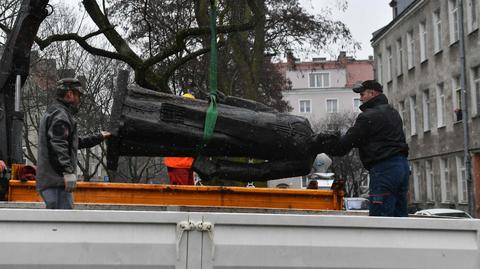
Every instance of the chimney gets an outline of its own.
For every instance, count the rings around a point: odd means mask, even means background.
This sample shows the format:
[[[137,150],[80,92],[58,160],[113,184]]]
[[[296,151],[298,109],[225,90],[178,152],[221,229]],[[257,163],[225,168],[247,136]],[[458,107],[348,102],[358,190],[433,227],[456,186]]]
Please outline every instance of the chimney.
[[[340,51],[339,55],[337,59],[337,61],[341,63],[345,63],[347,60],[346,51]]]
[[[272,62],[272,58],[277,55],[274,53],[266,53],[264,56],[264,58],[265,62],[270,63]]]
[[[392,0],[389,4],[392,9],[393,14],[393,18],[397,17],[398,13],[398,4],[396,0]]]
[[[292,51],[290,49],[289,52],[288,50],[286,54],[287,62],[287,69],[289,70],[293,70],[297,67],[295,67],[296,58],[294,56]]]
[[[368,58],[369,61],[373,61],[374,59],[372,55],[369,55]]]

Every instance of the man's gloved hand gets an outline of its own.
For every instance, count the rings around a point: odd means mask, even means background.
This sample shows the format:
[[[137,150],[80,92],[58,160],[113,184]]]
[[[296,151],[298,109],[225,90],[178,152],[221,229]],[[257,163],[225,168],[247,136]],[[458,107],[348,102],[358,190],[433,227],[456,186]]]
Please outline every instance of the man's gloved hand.
[[[65,191],[68,192],[72,192],[75,190],[76,186],[77,178],[76,174],[64,174]]]
[[[319,133],[315,135],[314,134],[313,140],[315,151],[318,153],[325,153],[330,154],[330,148],[338,141],[340,137],[339,134],[325,133]]]
[[[338,139],[340,136],[340,134],[334,133],[319,133],[316,135],[316,139],[324,141],[329,141]]]

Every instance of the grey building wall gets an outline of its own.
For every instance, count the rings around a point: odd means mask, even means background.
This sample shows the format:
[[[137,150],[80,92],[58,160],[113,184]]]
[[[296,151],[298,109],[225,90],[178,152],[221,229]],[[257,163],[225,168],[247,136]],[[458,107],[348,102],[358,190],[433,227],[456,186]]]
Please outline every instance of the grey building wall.
[[[410,201],[420,208],[443,207],[453,207],[466,210],[467,204],[465,199],[460,199],[462,187],[460,178],[462,170],[457,164],[457,157],[463,157],[463,130],[462,121],[458,120],[454,111],[456,107],[456,98],[452,83],[453,79],[460,75],[461,68],[459,53],[459,42],[450,43],[450,29],[449,24],[452,20],[449,14],[449,1],[425,0],[418,0],[413,3],[413,7],[379,31],[375,33],[372,42],[375,58],[375,75],[377,79],[383,82],[386,89],[386,93],[391,102],[402,113],[408,143],[410,147],[410,161],[417,171],[418,183],[411,179]],[[480,54],[478,21],[475,28],[467,27],[467,13],[472,6],[463,0],[465,17],[464,23],[465,33],[467,91],[470,96],[467,101],[470,111],[480,100],[476,100],[474,95],[473,70],[480,65]],[[467,119],[470,126],[471,150],[474,162],[480,151],[480,139],[478,135],[480,131],[480,114],[478,110]],[[445,126],[438,126],[437,121],[439,117],[437,110],[442,106],[437,106],[437,85],[443,83],[445,98],[445,106],[442,110],[445,115]],[[434,11],[440,11],[441,27],[441,37],[440,50],[434,51]],[[426,24],[426,59],[421,62],[420,55],[420,23]],[[413,67],[407,68],[407,36],[408,32],[412,33],[414,47]],[[427,180],[429,172],[427,168],[427,162],[431,162],[433,177],[433,196],[430,200],[427,193]],[[446,158],[448,162],[448,167],[447,187],[441,180],[441,158]],[[401,40],[403,66],[401,72],[397,72],[396,67],[400,58],[396,52],[399,44],[397,40]],[[392,80],[387,79],[388,51],[389,46],[392,51]],[[429,107],[423,103],[423,92],[428,89]],[[448,200],[442,199],[442,193],[446,191],[450,191],[452,197]],[[416,133],[412,132],[412,118],[416,118]],[[429,116],[429,124],[424,128],[424,114]],[[415,110],[409,111],[415,99]],[[478,4],[473,10],[478,14]],[[474,179],[479,186],[478,175]]]

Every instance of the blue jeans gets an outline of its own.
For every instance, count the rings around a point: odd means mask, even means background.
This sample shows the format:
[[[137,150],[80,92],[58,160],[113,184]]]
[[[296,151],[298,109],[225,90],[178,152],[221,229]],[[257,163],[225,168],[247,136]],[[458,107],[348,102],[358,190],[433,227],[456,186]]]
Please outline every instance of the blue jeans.
[[[71,192],[66,192],[63,187],[59,188],[49,188],[44,190],[40,192],[40,194],[46,205],[47,210],[48,209],[72,209],[73,207],[73,196]]]
[[[369,197],[370,201],[369,212],[369,216],[381,216],[404,217],[408,216],[407,205],[407,201],[408,183],[410,171],[407,159],[405,156],[395,156],[378,163],[373,166],[369,172],[370,176]]]

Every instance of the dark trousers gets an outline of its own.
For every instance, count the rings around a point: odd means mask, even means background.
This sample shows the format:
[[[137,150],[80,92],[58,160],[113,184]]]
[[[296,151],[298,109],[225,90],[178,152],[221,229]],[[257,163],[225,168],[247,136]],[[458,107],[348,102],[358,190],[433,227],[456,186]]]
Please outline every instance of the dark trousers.
[[[404,217],[408,216],[407,205],[408,182],[410,172],[408,162],[406,156],[395,156],[375,164],[369,171],[370,176],[369,193],[370,204],[369,209],[369,216],[381,216]]]
[[[45,203],[47,209],[72,209],[73,207],[73,196],[71,192],[66,192],[63,187],[58,187],[60,188],[49,188],[44,190],[40,192],[40,194]]]

